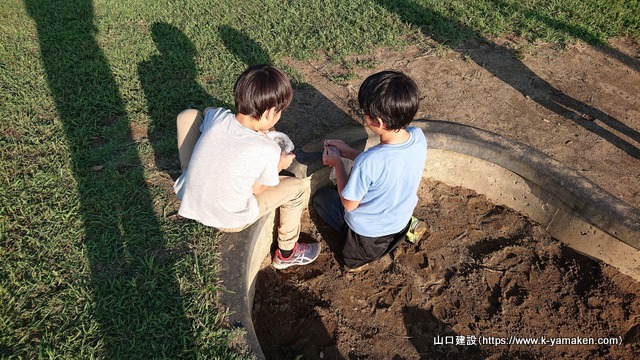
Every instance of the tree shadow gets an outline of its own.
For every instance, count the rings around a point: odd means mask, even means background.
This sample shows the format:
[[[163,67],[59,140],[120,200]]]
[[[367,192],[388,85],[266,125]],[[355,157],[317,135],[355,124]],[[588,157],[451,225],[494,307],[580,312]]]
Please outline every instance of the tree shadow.
[[[102,344],[103,358],[145,358],[152,354],[176,359],[194,351],[190,322],[185,315],[180,291],[173,268],[180,257],[180,251],[167,246],[160,224],[155,214],[151,195],[145,183],[144,172],[122,99],[107,59],[96,40],[92,0],[71,0],[62,2],[50,0],[25,0],[25,6],[36,25],[41,55],[49,86],[69,145],[84,229],[83,244],[86,248],[94,297],[90,307],[99,328],[95,341]]]
[[[483,49],[477,49],[471,50],[466,53],[472,60],[504,82],[535,102],[551,111],[572,121],[599,136],[625,152],[635,158],[640,158],[640,149],[630,141],[640,142],[640,133],[620,121],[600,110],[573,98],[565,94],[538,76],[513,54],[511,50],[484,38],[478,33],[456,20],[442,15],[435,11],[426,7],[415,4],[407,0],[376,0],[379,4],[390,11],[399,15],[403,21],[419,27],[424,35],[432,37],[435,41],[445,44],[451,39],[475,37],[489,45]],[[625,139],[606,128],[615,130],[632,140]]]
[[[176,139],[176,117],[178,113],[187,108],[194,108],[202,111],[206,106],[230,108],[230,105],[210,96],[200,85],[196,80],[197,72],[195,61],[196,49],[193,43],[175,26],[165,23],[154,23],[151,27],[152,37],[160,54],[152,56],[150,60],[138,64],[138,73],[148,105],[148,113],[151,119],[149,134],[150,141],[154,147],[156,165],[158,169],[171,172],[174,177],[179,176],[180,172]]]
[[[482,359],[483,357],[474,335],[457,334],[448,326],[439,320],[429,311],[416,307],[405,307],[402,313],[406,329],[411,342],[416,349],[421,359]]]

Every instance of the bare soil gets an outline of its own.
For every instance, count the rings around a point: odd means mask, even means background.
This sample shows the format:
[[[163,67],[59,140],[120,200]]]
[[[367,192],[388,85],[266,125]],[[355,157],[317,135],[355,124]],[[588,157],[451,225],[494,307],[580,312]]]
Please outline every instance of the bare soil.
[[[544,229],[512,210],[492,204],[483,197],[467,189],[450,187],[441,183],[423,182],[419,193],[420,201],[415,214],[426,220],[430,227],[428,235],[415,245],[406,242],[389,255],[355,272],[348,271],[337,261],[339,249],[338,234],[322,222],[312,211],[303,224],[303,233],[318,240],[325,246],[318,260],[311,265],[278,271],[266,266],[258,275],[254,309],[254,325],[263,350],[268,359],[293,359],[301,355],[306,359],[370,359],[471,358],[513,359],[546,358],[595,358],[634,359],[640,355],[640,284],[609,266],[579,255],[545,233]],[[547,341],[546,345],[522,345],[508,344],[511,338]],[[559,338],[579,344],[550,346]],[[609,339],[621,345],[597,345],[598,339]]]
[[[640,358],[640,284],[606,265],[581,256],[547,235],[539,226],[509,209],[488,203],[484,198],[467,190],[430,182],[422,187],[417,213],[428,221],[431,234],[418,245],[403,244],[395,252],[357,273],[346,272],[336,260],[336,235],[311,213],[303,231],[323,244],[324,250],[316,264],[277,272],[269,268],[262,271],[258,280],[254,318],[260,342],[268,358],[371,358],[383,359],[404,358]],[[559,50],[547,44],[523,45],[509,39],[486,39],[455,50],[427,50],[414,47],[400,51],[381,49],[369,56],[354,58],[353,63],[375,64],[369,68],[319,61],[290,61],[289,65],[304,74],[309,85],[296,89],[292,106],[286,111],[276,129],[287,133],[298,147],[347,125],[354,125],[357,111],[357,89],[364,78],[375,71],[390,69],[404,71],[417,81],[422,97],[418,118],[450,121],[481,128],[534,147],[580,173],[599,186],[635,207],[640,207],[640,44],[627,39],[618,39],[601,48],[578,43]],[[550,338],[566,338],[575,341],[579,338],[622,340],[622,345],[575,344],[550,346]],[[483,343],[512,338],[546,339],[547,345],[492,345]],[[337,82],[330,80],[351,72],[351,80]],[[439,337],[454,344],[437,345]],[[454,345],[463,338],[464,345]]]
[[[358,118],[357,91],[362,81],[369,75],[380,70],[391,69],[405,72],[417,82],[421,92],[421,106],[416,118],[448,121],[476,127],[534,147],[569,167],[622,200],[636,207],[640,206],[640,89],[640,44],[627,39],[614,40],[609,47],[594,47],[577,43],[559,51],[548,44],[520,45],[506,38],[466,44],[464,49],[438,51],[413,47],[400,52],[382,48],[370,56],[354,58],[353,63],[372,63],[373,67],[366,68],[324,61],[290,62],[290,66],[303,73],[309,85],[295,90],[292,106],[286,110],[276,128],[290,135],[296,146],[304,145],[344,126],[353,125]],[[331,79],[350,72],[352,80],[336,82]]]

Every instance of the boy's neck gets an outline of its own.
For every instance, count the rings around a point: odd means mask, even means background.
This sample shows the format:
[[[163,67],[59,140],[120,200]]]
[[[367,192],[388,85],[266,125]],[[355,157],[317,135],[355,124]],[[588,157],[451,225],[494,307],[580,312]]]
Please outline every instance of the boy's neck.
[[[406,142],[410,137],[410,133],[405,129],[399,129],[401,130],[393,131],[383,130],[379,133],[380,137],[380,144],[400,144]]]
[[[243,126],[251,130],[258,132],[259,121],[253,117],[245,114],[237,113],[235,116],[237,121]]]

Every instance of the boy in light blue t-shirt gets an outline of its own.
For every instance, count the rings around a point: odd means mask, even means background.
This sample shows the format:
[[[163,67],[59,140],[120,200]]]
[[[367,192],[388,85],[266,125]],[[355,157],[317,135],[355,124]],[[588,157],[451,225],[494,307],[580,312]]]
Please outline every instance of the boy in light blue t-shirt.
[[[417,193],[425,163],[427,146],[425,137],[420,129],[409,126],[418,109],[419,103],[418,89],[414,81],[403,73],[391,71],[385,71],[369,76],[361,86],[358,95],[359,104],[364,113],[364,122],[371,131],[380,136],[379,144],[361,153],[339,140],[326,140],[322,163],[335,168],[337,189],[327,188],[319,190],[313,200],[313,204],[320,217],[341,233],[343,261],[348,268],[356,268],[380,258],[391,251],[404,239],[415,243],[426,232],[426,225],[411,215],[418,201]],[[350,176],[346,172],[341,156],[355,161]]]

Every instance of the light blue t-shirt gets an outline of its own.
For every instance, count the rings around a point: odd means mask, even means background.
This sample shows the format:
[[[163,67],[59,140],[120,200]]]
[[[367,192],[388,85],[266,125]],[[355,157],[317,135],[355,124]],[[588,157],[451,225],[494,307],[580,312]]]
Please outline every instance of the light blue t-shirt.
[[[353,211],[345,211],[345,220],[351,229],[360,235],[371,237],[378,237],[394,234],[403,230],[409,222],[418,200],[417,193],[421,179],[426,159],[427,147],[426,139],[421,129],[414,127],[407,127],[410,138],[402,144],[380,144],[373,147],[360,154],[356,159],[349,178],[342,192],[342,196],[346,199],[360,202],[359,206]]]

